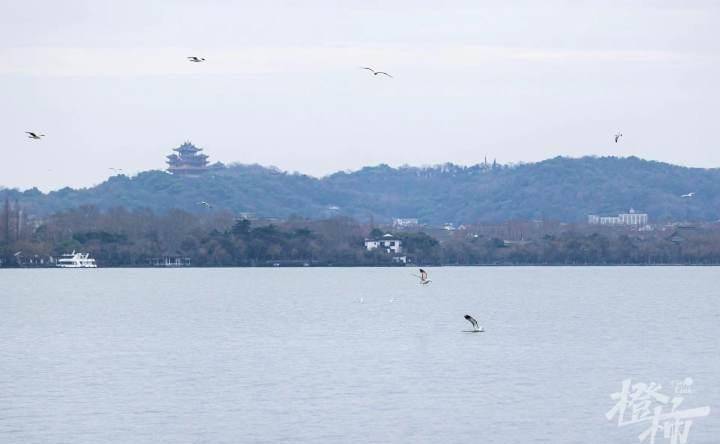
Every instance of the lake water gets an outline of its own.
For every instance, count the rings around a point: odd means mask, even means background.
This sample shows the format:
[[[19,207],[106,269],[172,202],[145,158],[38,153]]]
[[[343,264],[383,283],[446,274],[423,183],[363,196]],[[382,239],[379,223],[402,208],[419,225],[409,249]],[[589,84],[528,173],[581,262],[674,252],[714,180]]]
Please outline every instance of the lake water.
[[[616,403],[609,395],[620,391],[623,380],[661,383],[661,393],[685,398],[678,410],[710,406],[710,415],[693,420],[688,443],[720,443],[720,268],[664,267],[645,268],[497,267],[455,268],[429,268],[433,283],[421,287],[408,268],[0,270],[0,443],[235,443],[246,442],[331,443],[639,443],[638,435],[650,426],[649,421],[619,427],[617,417],[611,422],[604,416]],[[485,333],[467,333],[466,313],[474,315],[486,329]],[[691,393],[676,395],[671,382],[692,377]],[[659,431],[655,443],[671,442]]]

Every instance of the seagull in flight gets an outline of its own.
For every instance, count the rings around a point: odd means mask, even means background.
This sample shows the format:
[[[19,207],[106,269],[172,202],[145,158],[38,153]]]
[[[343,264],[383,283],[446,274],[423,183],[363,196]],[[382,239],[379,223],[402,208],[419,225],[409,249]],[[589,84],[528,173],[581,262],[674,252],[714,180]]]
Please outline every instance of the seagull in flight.
[[[362,69],[367,70],[369,70],[375,76],[380,75],[384,75],[388,77],[393,78],[393,76],[383,71],[377,71],[370,67],[362,67]]]
[[[623,136],[623,134],[619,132],[614,135],[614,139],[615,143],[618,143],[619,139]]]
[[[28,134],[28,138],[30,138],[36,140],[41,140],[41,136],[42,137],[46,136],[43,134],[37,134],[34,132],[32,132],[26,131],[26,134]]]
[[[205,201],[200,201],[202,202],[198,202],[198,205],[200,205],[206,208],[212,208],[212,205]]]
[[[694,197],[695,193],[696,192],[692,192],[685,194],[681,195],[681,198],[690,198]]]
[[[121,172],[124,170],[120,168],[113,168],[111,167],[108,169],[116,172]]]
[[[472,324],[473,328],[473,332],[482,332],[483,328],[479,326],[477,321],[472,316],[465,314],[464,318]]]
[[[206,58],[202,58],[194,56],[187,57],[187,59],[191,62],[197,63],[204,62]]]
[[[430,283],[432,281],[428,279],[428,274],[425,270],[421,269],[419,269],[420,275],[420,282],[422,285],[426,285]]]

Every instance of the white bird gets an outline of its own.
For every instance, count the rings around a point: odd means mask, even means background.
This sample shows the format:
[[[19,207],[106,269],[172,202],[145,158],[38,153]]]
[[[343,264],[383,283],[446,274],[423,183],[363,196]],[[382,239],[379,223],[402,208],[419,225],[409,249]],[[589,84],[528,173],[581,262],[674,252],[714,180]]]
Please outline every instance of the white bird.
[[[473,328],[473,332],[482,332],[483,328],[479,326],[477,321],[471,316],[466,314],[464,317],[467,320],[472,324]]]
[[[108,169],[116,172],[120,172],[124,170],[120,168],[113,168],[111,167]]]
[[[368,70],[373,73],[372,74],[376,76],[379,75],[383,75],[393,78],[393,76],[383,71],[377,71],[370,67],[362,67],[362,69]]]
[[[691,192],[686,194],[681,195],[681,198],[692,198],[695,194],[695,192]]]
[[[206,208],[212,208],[212,205],[205,201],[200,201],[202,202],[198,202],[198,205],[200,205]]]
[[[46,136],[43,134],[37,134],[34,132],[30,132],[26,131],[26,134],[28,134],[28,138],[30,138],[36,140],[41,140],[41,136],[42,137]]]
[[[12,255],[16,257],[18,256],[23,252],[21,251],[19,251],[13,254],[15,255]]]
[[[194,56],[189,56],[191,57],[187,57],[190,62],[198,63],[206,61],[205,60],[205,58],[202,58]]]
[[[421,269],[419,269],[420,273],[420,282],[422,285],[426,285],[430,283],[432,281],[428,279],[428,274],[425,270]]]
[[[623,135],[623,134],[619,132],[614,135],[615,144],[616,142],[617,144],[619,140]]]

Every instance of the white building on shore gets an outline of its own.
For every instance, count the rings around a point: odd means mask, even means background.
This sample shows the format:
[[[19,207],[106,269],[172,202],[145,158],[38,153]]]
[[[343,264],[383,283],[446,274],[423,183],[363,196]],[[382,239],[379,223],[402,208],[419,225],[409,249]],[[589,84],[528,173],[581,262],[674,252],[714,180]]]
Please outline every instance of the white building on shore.
[[[638,213],[632,208],[626,213],[621,213],[617,216],[610,216],[588,215],[588,224],[611,225],[620,225],[643,226],[648,224],[648,213]]]
[[[400,254],[402,251],[402,241],[389,233],[377,239],[365,239],[364,243],[365,247],[368,251],[372,251],[379,248],[384,250],[387,254]]]

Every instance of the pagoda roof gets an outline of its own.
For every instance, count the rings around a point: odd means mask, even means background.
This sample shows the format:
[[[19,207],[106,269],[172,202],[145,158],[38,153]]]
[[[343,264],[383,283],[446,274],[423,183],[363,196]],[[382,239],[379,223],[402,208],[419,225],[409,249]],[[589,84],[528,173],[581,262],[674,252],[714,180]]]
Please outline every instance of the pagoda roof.
[[[174,149],[173,150],[173,151],[184,152],[197,152],[202,151],[202,149],[197,147],[190,142],[184,142],[182,145]]]
[[[166,156],[168,166],[167,170],[172,173],[187,174],[199,174],[214,169],[224,168],[223,164],[218,162],[208,167],[208,155],[201,153],[202,149],[197,147],[188,140],[181,145],[173,150],[175,152]]]

